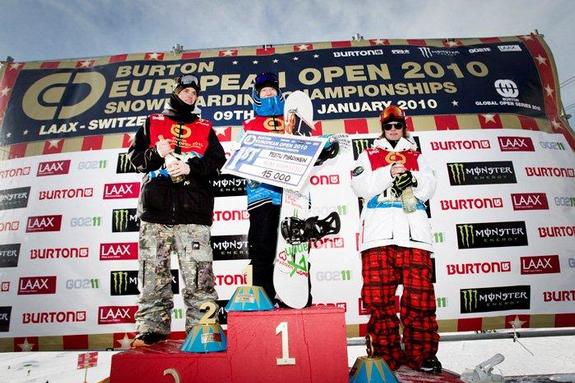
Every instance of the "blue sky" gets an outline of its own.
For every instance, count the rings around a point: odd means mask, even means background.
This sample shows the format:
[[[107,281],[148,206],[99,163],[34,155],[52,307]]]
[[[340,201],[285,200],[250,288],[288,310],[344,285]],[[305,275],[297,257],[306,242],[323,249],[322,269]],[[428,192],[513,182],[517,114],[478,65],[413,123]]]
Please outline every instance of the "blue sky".
[[[406,0],[402,1],[372,0],[365,1],[321,0],[310,1],[298,0],[285,1],[241,0],[132,0],[2,0],[0,16],[0,61],[9,55],[20,61],[102,56],[115,54],[170,50],[177,42],[187,49],[197,49],[338,40],[348,40],[358,32],[365,38],[439,38],[505,36],[526,34],[537,30],[543,34],[555,58],[561,82],[566,82],[561,91],[564,106],[568,108],[568,113],[575,115],[575,54],[575,0]]]

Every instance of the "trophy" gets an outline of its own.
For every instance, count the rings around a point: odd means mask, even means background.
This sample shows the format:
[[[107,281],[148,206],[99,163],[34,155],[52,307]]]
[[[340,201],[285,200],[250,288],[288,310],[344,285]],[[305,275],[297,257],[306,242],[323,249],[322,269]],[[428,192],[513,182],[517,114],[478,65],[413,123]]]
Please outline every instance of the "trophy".
[[[368,356],[362,356],[357,358],[349,374],[349,383],[399,383],[397,379],[385,361],[380,357],[375,357],[372,345],[372,339],[370,334],[366,334],[366,340],[367,352]]]
[[[200,307],[201,311],[206,310],[206,314],[200,319],[200,323],[193,326],[181,347],[181,351],[185,352],[200,353],[204,353],[224,351],[227,349],[227,338],[221,326],[216,322],[215,317],[218,307],[214,302],[206,302]]]
[[[230,299],[225,307],[226,311],[269,311],[273,309],[273,305],[263,288],[259,286],[239,286]]]
[[[165,164],[166,168],[172,163],[176,162],[180,160],[175,154],[169,153],[168,153],[165,158]],[[185,176],[179,175],[181,176],[170,176],[170,179],[171,177],[173,183],[179,183],[185,180]]]

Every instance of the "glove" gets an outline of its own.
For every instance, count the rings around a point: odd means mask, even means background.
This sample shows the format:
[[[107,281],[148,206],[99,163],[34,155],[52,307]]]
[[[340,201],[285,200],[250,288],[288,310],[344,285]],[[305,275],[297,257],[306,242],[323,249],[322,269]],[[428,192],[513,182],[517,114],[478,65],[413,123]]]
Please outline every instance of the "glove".
[[[405,172],[400,174],[395,177],[391,189],[392,194],[398,199],[406,188],[411,186],[416,187],[417,185],[417,181],[410,171]]]

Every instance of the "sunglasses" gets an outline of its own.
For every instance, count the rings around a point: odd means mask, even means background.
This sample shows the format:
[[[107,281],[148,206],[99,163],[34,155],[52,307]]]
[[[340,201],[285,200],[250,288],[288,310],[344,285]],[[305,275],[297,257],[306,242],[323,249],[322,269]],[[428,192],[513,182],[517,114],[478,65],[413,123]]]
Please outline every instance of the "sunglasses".
[[[181,77],[180,77],[178,81],[179,84],[184,86],[191,85],[193,84],[197,86],[199,82],[198,78],[196,76],[192,75],[185,75]]]
[[[404,128],[403,124],[397,123],[399,124],[387,124],[383,126],[383,129],[386,131],[390,131],[388,130],[394,129],[399,130]]]

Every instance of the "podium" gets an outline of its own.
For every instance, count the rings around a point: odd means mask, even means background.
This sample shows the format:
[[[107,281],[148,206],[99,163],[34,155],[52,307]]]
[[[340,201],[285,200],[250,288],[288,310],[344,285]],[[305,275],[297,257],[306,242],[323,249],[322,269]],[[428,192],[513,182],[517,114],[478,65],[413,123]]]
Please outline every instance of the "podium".
[[[317,382],[348,383],[347,352],[344,309],[339,308],[311,307],[299,310],[289,309],[275,309],[271,311],[243,312],[229,312],[227,332],[228,346],[226,351],[202,354],[180,352],[180,341],[169,341],[120,353],[112,356],[110,383],[140,383],[149,382],[160,383],[209,382],[256,383],[271,382],[275,383],[288,382]]]

